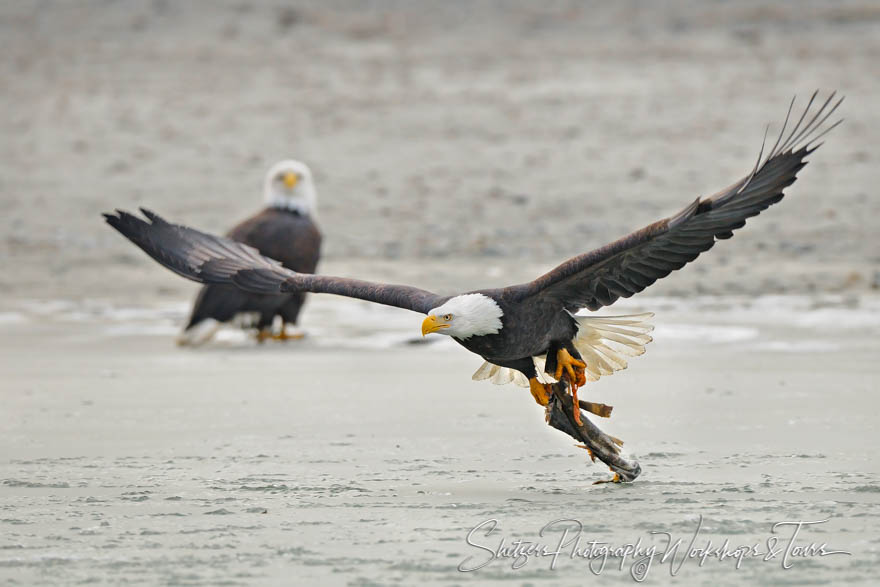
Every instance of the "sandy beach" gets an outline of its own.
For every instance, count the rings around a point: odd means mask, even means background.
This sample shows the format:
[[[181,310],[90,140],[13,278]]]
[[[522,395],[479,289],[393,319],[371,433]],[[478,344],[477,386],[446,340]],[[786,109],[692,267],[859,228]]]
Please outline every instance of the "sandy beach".
[[[343,324],[328,324],[327,318],[364,310],[359,304],[315,301],[304,326],[313,334],[301,342],[263,346],[231,338],[206,349],[182,352],[170,340],[184,308],[70,307],[51,317],[24,307],[3,314],[4,403],[0,440],[6,454],[0,467],[3,536],[0,576],[15,583],[280,584],[417,584],[484,583],[495,579],[562,584],[591,581],[591,571],[615,582],[629,582],[634,560],[587,561],[564,554],[552,571],[549,557],[534,557],[515,571],[512,559],[497,559],[471,574],[457,571],[459,564],[489,562],[487,551],[465,542],[469,531],[489,519],[500,527],[490,538],[478,533],[472,543],[495,548],[502,537],[558,544],[560,531],[537,536],[544,524],[567,518],[582,521],[584,542],[663,544],[649,532],[669,532],[688,543],[703,516],[700,542],[765,545],[776,522],[829,520],[800,534],[797,545],[822,544],[854,554],[799,558],[785,571],[781,559],[746,558],[738,571],[733,560],[687,561],[676,576],[684,584],[871,582],[877,565],[880,465],[871,447],[876,445],[876,363],[880,305],[877,299],[781,299],[644,300],[658,312],[655,342],[627,371],[594,384],[586,397],[615,405],[615,415],[601,427],[625,440],[629,454],[641,463],[644,473],[632,486],[591,486],[609,473],[547,425],[525,389],[467,381],[478,361],[452,344],[410,345],[417,321],[390,310],[369,311],[370,322],[386,326],[382,336],[350,334]],[[650,582],[667,582],[673,565],[654,561]]]
[[[283,4],[257,2],[77,2],[0,4],[0,332],[0,580],[11,584],[340,585],[632,583],[638,577],[654,584],[873,584],[880,564],[880,459],[876,458],[880,337],[878,168],[880,12],[871,2],[592,4],[549,2],[358,3],[343,1]],[[602,430],[621,438],[644,472],[633,485],[591,485],[610,473],[548,425],[525,389],[469,380],[481,361],[447,340],[420,339],[418,315],[333,297],[311,297],[303,314],[304,340],[261,345],[232,330],[207,347],[184,351],[173,344],[197,286],[164,271],[100,222],[101,211],[147,206],[173,220],[218,233],[259,208],[261,175],[278,158],[300,157],[314,169],[326,246],[320,272],[417,285],[442,293],[525,282],[565,259],[627,234],[735,181],[754,165],[766,123],[780,124],[793,94],[804,100],[816,88],[843,92],[845,123],[831,134],[781,202],[692,265],[604,313],[656,312],[653,344],[627,370],[586,387],[582,397],[616,406]],[[664,535],[682,541],[677,559],[644,558],[665,545]],[[603,545],[626,557],[603,557]]]

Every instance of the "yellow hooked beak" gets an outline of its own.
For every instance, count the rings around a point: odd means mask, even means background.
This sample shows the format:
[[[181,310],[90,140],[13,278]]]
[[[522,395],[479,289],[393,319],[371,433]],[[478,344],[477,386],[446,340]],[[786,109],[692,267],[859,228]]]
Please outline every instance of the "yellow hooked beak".
[[[297,184],[299,180],[299,176],[295,173],[291,172],[287,172],[283,175],[282,180],[284,184],[287,189],[291,189]]]
[[[441,318],[433,315],[428,315],[422,323],[422,334],[423,336],[451,326],[447,323],[443,322]]]

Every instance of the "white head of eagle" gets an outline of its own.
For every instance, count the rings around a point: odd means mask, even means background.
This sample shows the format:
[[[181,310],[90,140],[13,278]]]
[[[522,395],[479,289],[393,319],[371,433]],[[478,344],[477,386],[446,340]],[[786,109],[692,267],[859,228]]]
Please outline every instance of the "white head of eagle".
[[[463,340],[471,337],[498,333],[501,329],[503,312],[499,305],[491,298],[485,295],[477,293],[471,293],[453,297],[440,306],[429,311],[427,318],[423,321],[422,328],[423,336],[434,332],[451,336]]]
[[[316,193],[310,169],[302,162],[295,160],[283,160],[272,166],[267,173],[264,182],[264,200],[269,207],[290,210],[294,211],[304,216],[316,216]]]

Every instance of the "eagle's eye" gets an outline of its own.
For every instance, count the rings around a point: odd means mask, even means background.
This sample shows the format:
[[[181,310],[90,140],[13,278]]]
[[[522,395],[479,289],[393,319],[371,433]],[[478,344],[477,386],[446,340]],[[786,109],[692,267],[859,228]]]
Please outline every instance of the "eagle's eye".
[[[447,315],[442,316],[443,320],[448,322],[452,320],[453,317],[452,314],[445,314]]]

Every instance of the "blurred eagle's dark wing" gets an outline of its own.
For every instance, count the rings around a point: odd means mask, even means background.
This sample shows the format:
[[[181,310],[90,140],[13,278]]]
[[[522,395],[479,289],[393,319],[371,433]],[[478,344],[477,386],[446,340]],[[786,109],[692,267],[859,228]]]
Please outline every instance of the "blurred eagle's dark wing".
[[[251,293],[231,285],[217,284],[205,284],[199,291],[194,302],[185,330],[189,330],[206,320],[212,319],[221,322],[228,322],[241,313],[250,312],[260,312],[254,300],[268,297],[264,295]],[[274,305],[281,306],[279,302]]]
[[[263,256],[254,248],[226,238],[208,234],[182,225],[171,224],[154,213],[142,208],[142,212],[150,222],[118,209],[115,214],[103,214],[108,223],[159,263],[183,277],[202,283],[231,284],[253,293],[274,294],[302,291],[340,295],[425,313],[441,304],[448,298],[411,286],[385,284],[345,278],[297,273],[282,266],[280,262]]]
[[[227,233],[227,237],[255,248],[264,256],[280,261],[287,268],[300,273],[314,273],[319,260],[322,237],[319,229],[311,217],[294,211],[269,207],[239,223]],[[256,327],[270,323],[276,314],[280,314],[287,322],[295,324],[305,296],[302,292],[269,296],[248,292],[232,285],[206,284],[200,290],[194,303],[186,329],[190,329],[207,318],[225,322],[241,313],[254,312],[260,315]]]
[[[842,102],[842,98],[829,107],[834,96],[833,92],[819,109],[804,123],[816,96],[815,92],[804,112],[786,138],[785,134],[794,101],[776,143],[763,160],[763,148],[752,173],[712,196],[696,200],[675,215],[659,221],[594,251],[572,258],[531,282],[505,288],[505,298],[519,300],[539,295],[549,303],[559,304],[572,313],[584,308],[594,310],[611,304],[621,297],[628,298],[688,263],[713,246],[717,239],[727,239],[750,218],[783,198],[783,189],[795,181],[797,172],[806,164],[805,158],[819,146],[814,143],[837,125],[839,121],[821,131],[823,125]]]

